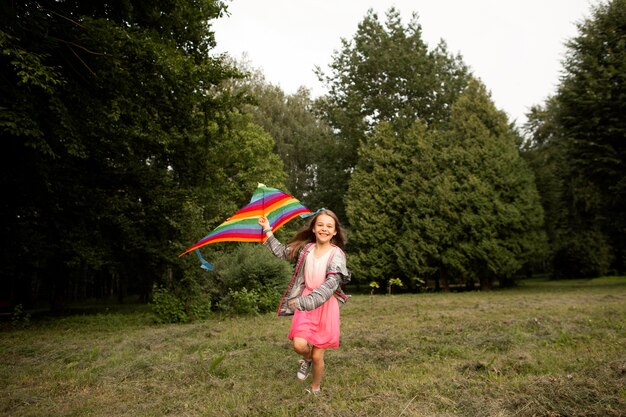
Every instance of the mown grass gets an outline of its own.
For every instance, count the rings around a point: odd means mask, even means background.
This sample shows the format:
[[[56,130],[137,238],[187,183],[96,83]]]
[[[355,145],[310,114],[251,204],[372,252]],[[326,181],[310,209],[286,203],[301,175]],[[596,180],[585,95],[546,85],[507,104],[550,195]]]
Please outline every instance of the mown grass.
[[[10,416],[551,416],[626,416],[626,277],[589,280],[559,281],[527,280],[517,289],[479,293],[355,296],[342,311],[342,347],[326,352],[327,371],[321,396],[304,395],[305,384],[295,378],[296,357],[286,339],[290,320],[270,315],[239,318],[215,317],[205,322],[186,325],[155,325],[148,311],[83,315],[35,322],[25,329],[4,329],[0,339],[0,414]]]

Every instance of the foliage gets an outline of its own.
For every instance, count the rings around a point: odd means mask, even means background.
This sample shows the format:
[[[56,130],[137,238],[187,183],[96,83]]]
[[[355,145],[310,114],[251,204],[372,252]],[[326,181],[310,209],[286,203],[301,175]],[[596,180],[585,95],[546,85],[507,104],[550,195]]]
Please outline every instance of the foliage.
[[[227,295],[220,300],[219,309],[227,314],[238,315],[252,315],[268,313],[277,309],[281,296],[279,290],[273,287],[264,286],[251,290],[249,290],[244,287],[237,290],[230,289]]]
[[[439,187],[432,204],[451,229],[442,235],[433,235],[435,242],[446,242],[440,261],[446,273],[473,287],[473,280],[479,280],[482,288],[490,288],[494,279],[503,284],[512,279],[514,275],[524,267],[532,267],[545,258],[547,250],[546,239],[543,230],[543,213],[532,172],[520,155],[515,143],[515,137],[507,123],[506,116],[495,108],[484,86],[477,82],[472,82],[465,93],[454,103],[449,128],[444,133],[444,146],[440,152],[443,174],[434,181]],[[419,222],[406,229],[411,232],[423,229]]]
[[[158,287],[155,285],[152,292],[151,308],[156,317],[157,322],[162,323],[185,323],[190,321],[201,320],[208,318],[211,312],[211,300],[207,295],[200,293],[183,295],[180,289],[171,290],[164,287]]]
[[[246,202],[258,181],[279,184],[285,179],[279,157],[266,151],[273,147],[273,139],[238,111],[245,99],[218,90],[222,82],[242,75],[221,57],[209,55],[216,43],[209,23],[223,14],[226,6],[219,0],[156,1],[133,0],[115,3],[26,1],[7,3],[0,14],[0,120],[2,139],[0,190],[9,197],[0,212],[0,225],[3,250],[0,273],[10,279],[2,281],[2,290],[26,304],[52,300],[52,307],[60,309],[74,299],[117,296],[121,301],[127,294],[140,294],[146,301],[154,283],[166,283],[166,287],[187,286],[187,294],[195,277],[176,257],[187,245]]]
[[[223,311],[234,314],[256,314],[275,310],[282,294],[291,276],[291,268],[288,263],[275,257],[265,248],[260,245],[241,244],[234,251],[222,255],[215,263],[215,272],[211,274],[211,291],[213,295],[215,305]]]
[[[388,124],[381,124],[363,143],[359,150],[359,164],[351,179],[347,199],[347,211],[354,229],[351,244],[359,250],[354,257],[355,275],[370,279],[381,276],[394,276],[399,270],[410,285],[418,285],[411,278],[416,276],[433,277],[446,287],[450,280],[471,286],[475,280],[480,280],[482,286],[489,288],[494,279],[507,280],[524,266],[540,259],[545,255],[545,238],[542,232],[542,212],[532,173],[520,157],[504,115],[495,109],[484,87],[474,80],[453,105],[449,122],[429,127],[420,122],[398,133]]]
[[[626,146],[623,139],[626,135],[626,123],[623,115],[626,110],[626,0],[612,0],[593,7],[591,17],[578,24],[578,35],[568,41],[566,58],[563,62],[563,74],[556,94],[547,100],[544,106],[536,106],[531,111],[527,128],[530,138],[525,154],[535,170],[544,205],[553,256],[553,273],[557,276],[598,276],[612,269],[623,271],[626,266],[626,219],[623,208],[626,203]]]
[[[31,314],[25,312],[22,304],[17,304],[13,309],[11,316],[11,323],[14,328],[25,328],[29,326],[31,319]]]
[[[253,122],[263,128],[274,140],[273,148],[282,161],[286,174],[285,189],[309,207],[331,207],[334,196],[333,190],[325,189],[318,184],[320,176],[324,176],[328,167],[327,149],[332,146],[333,137],[329,127],[312,111],[313,103],[308,90],[302,86],[295,94],[289,95],[285,94],[280,87],[267,82],[260,70],[253,68],[249,62],[242,60],[233,63],[240,71],[246,74],[246,79],[234,79],[222,84],[221,89],[225,89],[232,95],[239,95],[247,97],[246,105],[241,108],[243,112],[250,114]]]
[[[399,287],[403,287],[403,283],[401,279],[399,278],[392,278],[388,280],[387,287],[388,291],[388,295],[391,295],[393,286]]]
[[[252,290],[264,286],[275,287],[280,288],[288,282],[291,275],[291,268],[288,263],[273,256],[266,248],[259,244],[240,244],[232,253],[226,254],[216,261],[216,273],[218,281],[216,283],[220,292],[227,292],[228,288],[237,289],[245,287]]]
[[[153,311],[155,314],[158,322],[163,323],[184,323],[190,320],[185,310],[184,303],[182,300],[165,288],[155,286],[153,289],[151,306]]]
[[[369,283],[370,291],[370,295],[373,295],[375,290],[380,288],[380,286],[377,281],[372,281]]]
[[[414,135],[395,135],[389,124],[381,124],[359,149],[359,164],[351,178],[346,200],[346,209],[351,226],[350,241],[351,254],[350,262],[356,276],[367,280],[393,276],[399,268],[393,249],[397,243],[398,232],[402,230],[402,217],[407,214],[406,210],[407,196],[402,188],[404,180],[416,166],[412,162],[412,156],[419,153],[419,144],[413,141]]]
[[[320,173],[319,186],[332,189],[337,196],[331,207],[343,218],[343,203],[340,199],[347,191],[349,178],[357,163],[357,148],[380,123],[389,123],[396,131],[406,129],[418,120],[427,125],[442,123],[449,117],[451,104],[465,87],[469,78],[467,68],[459,57],[452,57],[443,41],[431,51],[422,39],[422,31],[415,14],[405,27],[397,10],[392,8],[387,11],[384,24],[380,23],[376,12],[369,10],[352,39],[342,39],[342,48],[333,55],[329,73],[317,70],[318,78],[327,86],[329,93],[316,102],[316,108],[336,133],[336,140],[326,153],[331,163]]]

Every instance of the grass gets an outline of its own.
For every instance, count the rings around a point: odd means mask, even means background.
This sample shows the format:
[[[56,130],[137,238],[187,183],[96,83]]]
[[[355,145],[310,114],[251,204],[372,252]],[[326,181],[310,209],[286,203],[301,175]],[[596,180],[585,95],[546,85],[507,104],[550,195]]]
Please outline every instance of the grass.
[[[296,358],[286,337],[291,320],[270,315],[231,318],[217,316],[205,322],[183,325],[155,325],[147,310],[80,315],[52,320],[34,320],[26,329],[5,329],[0,335],[0,415],[13,416],[423,416],[626,416],[626,277],[615,277],[591,280],[559,281],[528,280],[516,289],[478,293],[355,296],[342,310],[342,347],[326,352],[327,371],[321,396],[313,397],[303,394],[306,384],[295,379]]]

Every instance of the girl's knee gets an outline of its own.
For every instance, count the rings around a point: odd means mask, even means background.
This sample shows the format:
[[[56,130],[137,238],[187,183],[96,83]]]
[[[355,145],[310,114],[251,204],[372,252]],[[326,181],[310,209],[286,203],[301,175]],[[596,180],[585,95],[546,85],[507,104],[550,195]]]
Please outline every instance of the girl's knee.
[[[299,353],[304,353],[309,351],[309,347],[308,342],[304,339],[298,338],[294,338],[292,342],[294,350]]]
[[[324,358],[324,354],[325,350],[323,349],[314,348],[311,355],[314,362],[323,362]]]

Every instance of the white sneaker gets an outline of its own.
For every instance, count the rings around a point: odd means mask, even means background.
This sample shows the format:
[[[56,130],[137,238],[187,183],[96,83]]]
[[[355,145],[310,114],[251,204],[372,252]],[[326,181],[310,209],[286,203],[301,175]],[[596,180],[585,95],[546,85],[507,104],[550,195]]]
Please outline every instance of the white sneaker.
[[[308,360],[300,359],[297,374],[298,379],[302,380],[306,379],[310,372],[312,364],[312,360]]]

